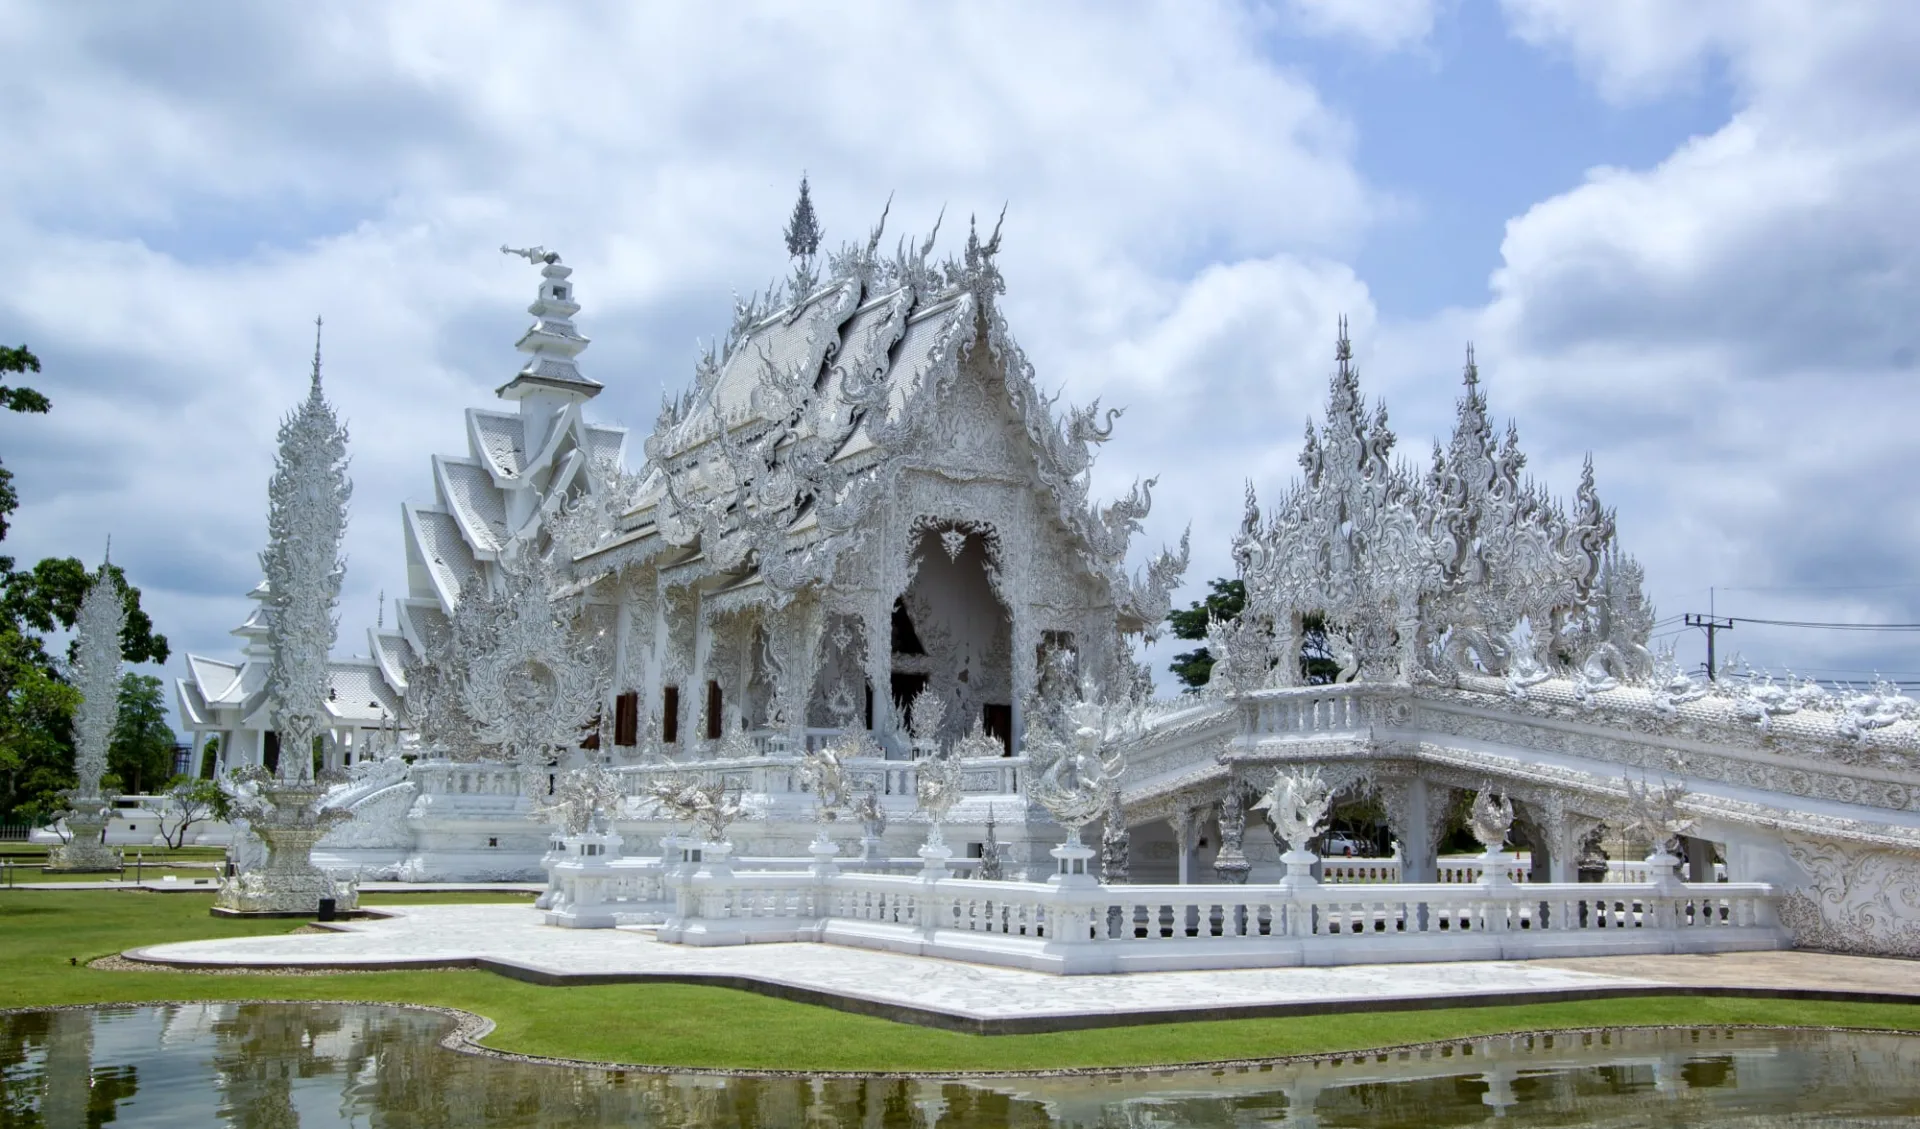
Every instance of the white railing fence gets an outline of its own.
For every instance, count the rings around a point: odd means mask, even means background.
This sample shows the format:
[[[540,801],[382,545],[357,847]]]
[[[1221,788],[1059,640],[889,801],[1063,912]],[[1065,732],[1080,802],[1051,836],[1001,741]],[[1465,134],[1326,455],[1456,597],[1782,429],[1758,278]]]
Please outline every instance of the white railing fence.
[[[1776,893],[1766,884],[1652,882],[1554,884],[1513,882],[1503,877],[1451,884],[1323,884],[1295,877],[1273,885],[1102,885],[1085,878],[1048,883],[986,881],[952,875],[935,861],[914,875],[848,872],[826,857],[803,869],[736,869],[724,846],[678,841],[663,858],[619,859],[617,835],[562,838],[549,858],[548,922],[577,928],[657,923],[659,940],[698,946],[813,940],[1070,974],[1771,949],[1789,944],[1775,914]]]

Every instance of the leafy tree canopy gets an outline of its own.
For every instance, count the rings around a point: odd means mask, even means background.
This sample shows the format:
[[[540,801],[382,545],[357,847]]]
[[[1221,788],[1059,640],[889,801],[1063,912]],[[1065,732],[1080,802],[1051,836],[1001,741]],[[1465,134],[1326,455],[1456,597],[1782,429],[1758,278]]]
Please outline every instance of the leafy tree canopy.
[[[97,576],[77,558],[48,558],[25,570],[15,570],[13,558],[0,555],[0,820],[44,820],[60,808],[61,792],[74,785],[71,721],[80,696],[67,684],[63,665],[47,652],[45,634],[73,628],[85,592]],[[159,742],[148,703],[161,700],[158,678],[129,676],[143,678],[137,708],[129,713],[123,703],[122,729],[137,721],[149,729],[115,741],[122,750],[121,767],[134,769],[132,779],[155,787],[166,778],[171,764],[152,765],[141,750]],[[170,647],[140,605],[140,594],[116,565],[105,566],[119,587],[128,616],[121,640],[124,660],[131,663],[165,662]],[[50,400],[33,388],[0,383],[0,407],[13,412],[46,413]],[[41,372],[41,361],[25,347],[0,347],[0,376]],[[0,466],[0,541],[7,536],[7,519],[19,505],[10,474]],[[165,734],[170,759],[172,733]],[[159,727],[164,728],[164,710],[161,706]]]
[[[108,753],[108,771],[118,778],[120,790],[138,793],[158,787],[172,776],[175,735],[167,721],[163,685],[158,677],[130,672],[122,677],[119,694],[119,712]]]
[[[28,387],[0,384],[0,407],[16,412],[46,413],[50,408],[50,403],[44,395]],[[40,361],[24,345],[17,348],[0,346],[0,374],[21,374],[40,371]],[[18,507],[18,495],[12,484],[12,473],[0,465],[0,540],[5,538],[8,528],[8,518]],[[9,560],[4,567],[12,567]]]
[[[1245,611],[1246,596],[1244,584],[1240,579],[1217,578],[1210,581],[1210,592],[1204,601],[1192,602],[1188,608],[1170,611],[1168,620],[1172,633],[1180,639],[1205,640],[1210,620],[1232,621]],[[1302,682],[1307,685],[1329,684],[1336,681],[1340,664],[1334,659],[1325,616],[1318,611],[1302,616],[1299,663]],[[1210,678],[1215,659],[1206,646],[1174,655],[1170,669],[1192,692],[1203,688]]]
[[[1175,609],[1168,614],[1168,621],[1174,637],[1191,640],[1205,640],[1210,620],[1230,621],[1240,615],[1245,605],[1245,589],[1242,580],[1217,578],[1210,581],[1210,592],[1204,601],[1193,602],[1187,609]],[[1191,690],[1197,690],[1205,686],[1210,677],[1215,660],[1208,649],[1203,647],[1175,655],[1169,669]]]
[[[5,621],[40,633],[73,628],[86,592],[98,577],[99,571],[90,572],[78,558],[45,558],[28,570],[9,571],[0,581],[0,615]],[[152,621],[140,606],[140,589],[127,583],[123,569],[110,563],[103,567],[119,586],[127,618],[121,636],[122,659],[129,663],[163,663],[171,653],[165,635],[154,634]]]

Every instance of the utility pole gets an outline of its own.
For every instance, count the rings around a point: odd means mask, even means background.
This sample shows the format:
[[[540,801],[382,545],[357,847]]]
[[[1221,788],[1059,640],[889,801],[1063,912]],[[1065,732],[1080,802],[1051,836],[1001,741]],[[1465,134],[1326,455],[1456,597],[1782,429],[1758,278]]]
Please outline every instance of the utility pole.
[[[1685,613],[1685,623],[1686,627],[1696,627],[1705,629],[1707,637],[1707,653],[1706,664],[1709,681],[1717,680],[1717,670],[1715,658],[1717,631],[1732,630],[1734,625],[1731,618],[1717,617],[1711,614]]]

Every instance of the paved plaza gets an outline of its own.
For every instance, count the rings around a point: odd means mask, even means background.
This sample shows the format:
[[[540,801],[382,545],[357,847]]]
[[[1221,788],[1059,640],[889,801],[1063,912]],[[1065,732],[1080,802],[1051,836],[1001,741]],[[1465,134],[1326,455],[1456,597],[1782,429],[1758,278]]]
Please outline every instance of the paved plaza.
[[[585,931],[550,928],[531,907],[495,904],[410,906],[384,917],[334,924],[328,932],[176,943],[131,950],[129,958],[187,968],[367,968],[480,966],[517,978],[556,983],[600,983],[645,979],[712,983],[915,1022],[969,1030],[1007,1032],[1092,1027],[1142,1021],[1317,1013],[1362,1008],[1442,1006],[1443,1002],[1531,1002],[1677,990],[1752,988],[1765,995],[1787,990],[1920,995],[1920,970],[1908,962],[1797,953],[1265,969],[1069,977],[868,950],[804,943],[702,948],[657,943],[645,928]]]

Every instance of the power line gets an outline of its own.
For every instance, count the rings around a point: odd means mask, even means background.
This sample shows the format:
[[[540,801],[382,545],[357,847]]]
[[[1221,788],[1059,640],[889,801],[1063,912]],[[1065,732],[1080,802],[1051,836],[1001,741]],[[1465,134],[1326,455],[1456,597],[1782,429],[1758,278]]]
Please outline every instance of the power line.
[[[1744,592],[1805,591],[1846,591],[1883,590],[1920,587],[1920,581],[1879,584],[1839,585],[1787,585],[1765,586],[1716,586],[1718,590]]]
[[[1811,621],[1792,621],[1739,617],[1726,617],[1729,624],[1736,623],[1809,629],[1856,631],[1920,631],[1920,623],[1888,624],[1858,624]]]

